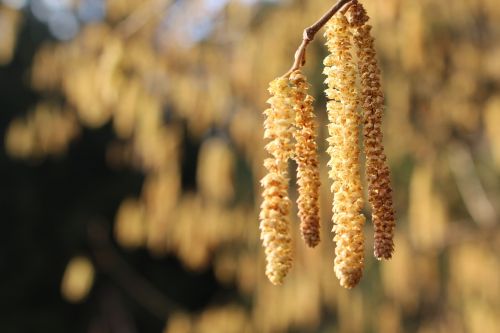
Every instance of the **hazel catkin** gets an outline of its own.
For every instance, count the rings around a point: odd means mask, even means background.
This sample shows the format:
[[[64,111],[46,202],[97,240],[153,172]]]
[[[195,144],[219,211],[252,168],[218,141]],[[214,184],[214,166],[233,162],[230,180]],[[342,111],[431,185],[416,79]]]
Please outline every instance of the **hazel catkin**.
[[[334,239],[336,243],[334,269],[337,277],[344,288],[353,288],[361,280],[364,264],[364,243],[363,226],[366,219],[361,212],[363,205],[363,200],[360,173],[358,132],[361,120],[357,110],[358,100],[356,85],[356,68],[351,55],[351,35],[346,17],[339,12],[327,23],[325,35],[330,53],[324,60],[327,87],[326,94],[328,99],[327,108],[329,122],[328,129],[329,134],[327,151],[330,156],[329,164],[330,168],[329,177],[334,181],[331,189],[334,195],[333,205]]]
[[[291,74],[290,79],[292,86],[293,97],[292,101],[295,112],[295,126],[294,137],[296,142],[294,158],[297,163],[297,173],[298,195],[297,203],[298,207],[298,214],[301,221],[300,226],[302,238],[309,247],[314,247],[320,243],[319,192],[319,188],[320,184],[316,137],[317,137],[317,127],[312,104],[315,99],[307,93],[308,85],[306,77],[298,70]]]
[[[271,107],[264,111],[266,118],[264,122],[264,138],[270,140],[265,147],[271,156],[263,162],[268,174],[261,180],[263,201],[261,205],[260,220],[261,239],[265,248],[266,262],[266,275],[273,284],[281,284],[292,265],[292,241],[289,218],[290,200],[288,196],[288,161],[294,150],[292,129],[294,122],[293,110],[290,104],[291,91],[288,78],[277,78],[270,83],[269,91],[272,96],[268,101]]]
[[[383,137],[381,128],[382,116],[384,109],[384,97],[381,84],[379,67],[377,61],[373,38],[370,33],[372,27],[367,24],[368,18],[364,7],[355,0],[348,11],[349,22],[353,32],[358,59],[358,70],[360,74],[361,95],[360,102],[363,112],[363,125],[364,147],[366,158],[366,176],[368,184],[368,196],[372,209],[372,220],[374,227],[374,256],[378,259],[391,259],[394,248],[393,239],[394,235],[395,223],[389,168],[387,164],[382,141]]]

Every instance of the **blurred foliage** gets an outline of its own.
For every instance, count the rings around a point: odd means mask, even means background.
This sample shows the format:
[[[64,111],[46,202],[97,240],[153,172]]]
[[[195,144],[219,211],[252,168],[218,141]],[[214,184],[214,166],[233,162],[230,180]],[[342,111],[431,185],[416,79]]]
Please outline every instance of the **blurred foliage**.
[[[17,91],[4,105],[9,124],[2,125],[5,149],[11,160],[1,159],[10,174],[1,201],[9,205],[4,223],[17,224],[3,254],[8,269],[22,276],[8,296],[24,292],[44,304],[44,298],[58,304],[45,311],[33,310],[26,296],[13,304],[20,314],[0,320],[1,332],[155,332],[164,326],[164,333],[253,332],[497,332],[500,328],[500,230],[498,221],[500,192],[500,5],[497,0],[439,2],[430,0],[364,0],[372,23],[383,71],[387,103],[384,138],[393,178],[397,217],[396,251],[393,260],[377,265],[367,256],[365,277],[354,291],[341,290],[333,273],[334,244],[330,240],[331,197],[325,155],[322,151],[322,244],[312,251],[300,243],[296,221],[295,267],[282,287],[274,287],[266,280],[258,230],[259,180],[263,174],[262,111],[265,107],[267,82],[288,70],[303,29],[317,19],[332,4],[328,1],[146,0],[107,0],[102,20],[82,21],[76,37],[64,42],[39,34],[44,25],[36,22],[28,7],[18,10],[0,4],[0,78],[3,92],[8,97],[11,78]],[[320,36],[308,49],[306,72],[310,77],[321,127],[320,148],[324,152],[326,114],[321,72],[322,58],[326,55]],[[27,243],[33,241],[40,248],[51,248],[54,272],[43,276],[41,265],[50,261]],[[78,12],[87,0],[67,2],[67,15]],[[79,319],[72,322],[57,318],[70,313]],[[63,305],[57,302],[63,298],[81,305]],[[22,320],[36,322],[39,327],[31,329]],[[29,292],[46,286],[49,292]],[[6,286],[17,278],[5,276]]]

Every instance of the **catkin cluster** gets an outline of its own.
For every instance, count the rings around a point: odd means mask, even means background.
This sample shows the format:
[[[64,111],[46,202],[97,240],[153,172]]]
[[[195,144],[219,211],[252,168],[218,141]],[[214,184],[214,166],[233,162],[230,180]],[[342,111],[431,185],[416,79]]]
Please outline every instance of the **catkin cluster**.
[[[351,33],[345,15],[335,15],[327,25],[326,30],[327,46],[330,52],[324,61],[327,87],[326,94],[328,99],[327,108],[329,122],[328,129],[329,136],[328,140],[329,146],[327,151],[330,156],[329,164],[330,168],[329,175],[333,182],[331,189],[334,195],[333,208],[333,217],[336,247],[335,251],[336,255],[334,269],[341,285],[347,288],[352,288],[358,283],[362,275],[364,264],[364,244],[363,227],[365,218],[361,211],[363,207],[363,197],[359,167],[359,145],[358,141],[360,117],[357,110],[358,100],[356,85],[356,67],[353,61],[350,48]]]
[[[261,237],[265,251],[267,264],[266,269],[266,275],[273,284],[281,284],[292,264],[292,243],[289,219],[290,201],[288,194],[289,177],[288,172],[288,160],[292,158],[297,162],[298,206],[298,212],[301,222],[302,237],[308,246],[313,247],[319,243],[319,185],[320,187],[318,164],[316,138],[316,128],[312,106],[313,98],[307,94],[308,85],[305,76],[299,71],[295,71],[288,77],[278,78],[271,82],[269,90],[272,96],[268,101],[271,107],[264,111],[266,118],[264,124],[265,129],[264,138],[269,140],[265,148],[271,156],[264,161],[264,165],[267,170],[266,176],[261,180],[263,201],[260,214],[260,221]]]
[[[334,271],[342,286],[349,289],[355,287],[362,277],[364,265],[364,236],[363,191],[360,170],[360,137],[362,128],[368,188],[368,198],[372,208],[372,219],[374,226],[374,254],[377,259],[390,259],[394,248],[393,240],[395,223],[389,172],[383,147],[381,125],[384,101],[380,79],[380,72],[365,10],[356,0],[352,0],[346,9],[334,15],[326,25],[326,44],[330,53],[324,60],[324,69],[327,99],[328,131],[329,176],[332,180],[334,237],[336,245],[335,252]],[[320,241],[320,231],[318,198],[320,186],[313,105],[313,98],[307,94],[308,85],[305,76],[298,70],[292,70],[286,75],[271,82],[269,90],[272,96],[268,101],[271,107],[265,111],[265,138],[271,141],[265,147],[271,156],[263,163],[269,173],[260,181],[264,189],[260,218],[261,237],[265,248],[267,263],[266,273],[273,284],[280,284],[292,265],[291,235],[288,217],[290,202],[288,195],[288,161],[291,157],[297,162],[298,212],[302,237],[308,246],[315,247]]]

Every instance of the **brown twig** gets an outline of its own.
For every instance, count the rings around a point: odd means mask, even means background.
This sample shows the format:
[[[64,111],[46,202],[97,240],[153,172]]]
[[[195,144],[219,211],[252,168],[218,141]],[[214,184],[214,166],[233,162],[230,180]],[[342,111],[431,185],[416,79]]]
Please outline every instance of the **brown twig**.
[[[316,34],[330,19],[334,15],[340,10],[347,4],[353,0],[340,0],[332,7],[317,21],[312,25],[303,30],[303,38],[302,42],[295,53],[295,57],[293,65],[288,72],[283,75],[283,77],[287,77],[294,71],[305,65],[306,61],[306,49],[308,45],[314,38]]]
[[[122,21],[118,23],[115,29],[117,33],[125,38],[129,38],[147,24],[150,20],[156,16],[163,15],[167,7],[171,2],[171,0],[154,0],[156,1],[147,2],[141,6],[133,12]]]
[[[494,205],[488,196],[478,176],[471,152],[466,146],[457,142],[452,144],[448,155],[449,165],[456,182],[459,192],[470,215],[477,224],[482,227],[490,227],[496,224],[498,220],[498,215]]]
[[[97,222],[91,222],[88,227],[88,236],[89,242],[97,267],[117,283],[128,295],[151,313],[160,319],[165,319],[168,313],[172,312],[176,309],[181,309],[180,305],[164,297],[161,291],[159,290],[132,268],[117,252],[113,247],[109,239],[109,232],[104,226]]]

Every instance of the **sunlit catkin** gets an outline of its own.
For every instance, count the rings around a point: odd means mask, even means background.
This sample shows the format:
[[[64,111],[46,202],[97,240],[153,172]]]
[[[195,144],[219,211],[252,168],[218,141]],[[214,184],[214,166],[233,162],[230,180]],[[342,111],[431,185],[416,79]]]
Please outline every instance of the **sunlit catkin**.
[[[395,224],[390,176],[382,141],[381,123],[384,106],[384,96],[382,90],[380,78],[380,71],[377,61],[373,38],[370,33],[372,27],[366,23],[369,19],[362,5],[355,2],[348,11],[350,24],[352,29],[359,62],[358,67],[361,79],[361,104],[363,112],[364,133],[364,142],[366,158],[366,173],[369,199],[372,209],[372,219],[374,227],[374,256],[378,259],[391,259],[394,247],[393,239]]]
[[[292,101],[295,114],[295,121],[296,129],[294,132],[294,137],[296,142],[294,158],[297,163],[297,171],[298,197],[297,202],[298,208],[298,212],[301,222],[300,226],[302,237],[309,247],[315,247],[320,241],[319,202],[319,188],[320,184],[318,162],[316,136],[317,126],[314,120],[314,113],[312,104],[314,100],[313,97],[307,94],[308,84],[304,75],[298,70],[291,74],[290,79],[292,86],[293,96]]]
[[[329,176],[333,181],[331,189],[334,195],[333,206],[333,217],[336,248],[336,255],[334,269],[342,287],[351,288],[357,284],[362,276],[364,264],[364,244],[363,227],[365,218],[361,211],[363,203],[360,173],[358,133],[361,119],[357,112],[358,99],[356,87],[356,70],[350,50],[352,37],[348,27],[348,22],[344,15],[338,13],[328,22],[325,35],[330,53],[324,60],[327,87],[326,94],[328,99],[327,108],[329,122],[328,129],[329,134],[327,151],[331,157],[328,163],[330,167]]]
[[[264,111],[266,118],[264,122],[264,138],[271,141],[265,146],[271,157],[264,160],[264,165],[268,172],[266,176],[261,180],[263,201],[260,214],[260,223],[261,237],[265,251],[267,264],[266,269],[266,275],[273,284],[281,284],[292,265],[292,241],[288,215],[290,206],[290,200],[288,196],[288,160],[292,155],[294,147],[292,140],[292,128],[294,121],[293,109],[290,104],[291,89],[287,78],[277,78],[270,83],[269,91],[272,96],[268,101],[271,107]]]

